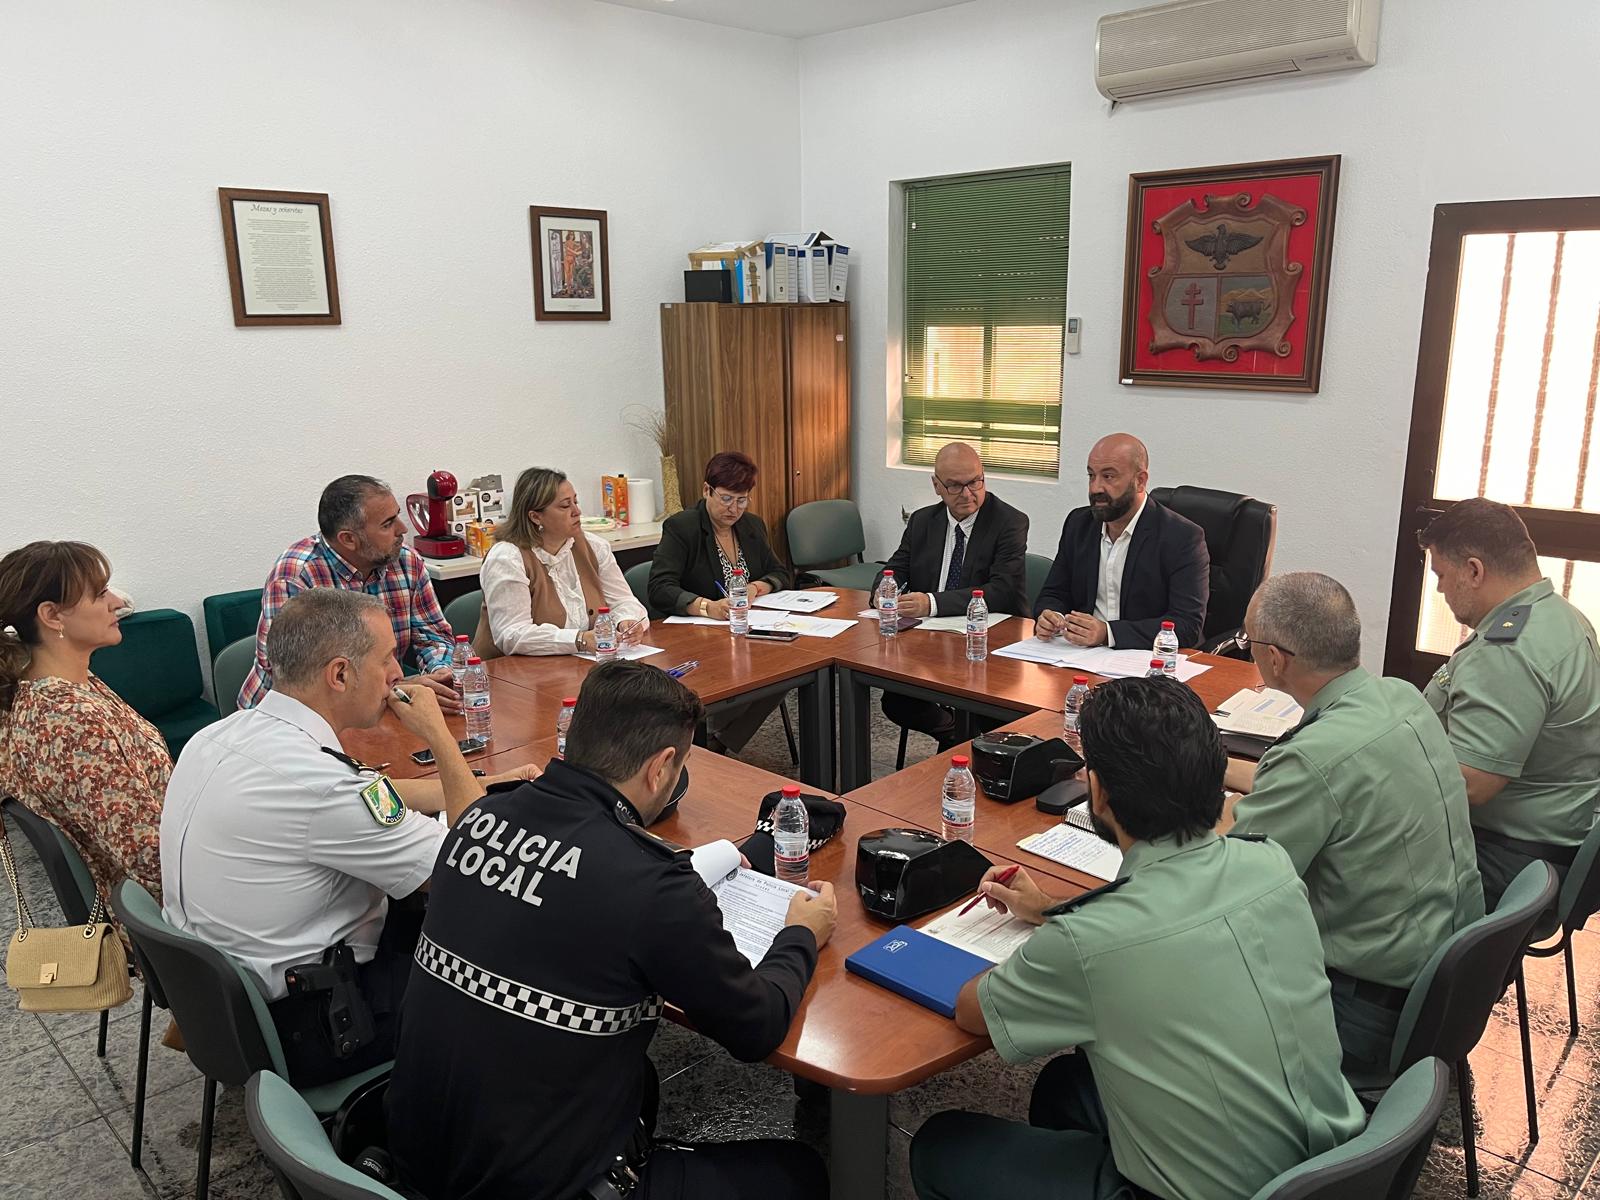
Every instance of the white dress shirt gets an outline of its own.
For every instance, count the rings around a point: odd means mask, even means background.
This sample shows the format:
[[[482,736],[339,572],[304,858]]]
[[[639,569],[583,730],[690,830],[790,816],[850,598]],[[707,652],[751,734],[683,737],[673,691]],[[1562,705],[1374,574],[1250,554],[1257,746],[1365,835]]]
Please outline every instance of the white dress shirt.
[[[359,964],[373,959],[387,911],[387,898],[408,896],[429,879],[447,830],[437,822],[408,809],[398,825],[381,824],[360,794],[375,779],[322,750],[343,748],[325,718],[296,699],[274,689],[253,709],[240,711],[198,732],[185,746],[170,776],[160,823],[163,912],[169,922],[234,956],[258,978],[269,1002],[287,995],[283,972],[291,965],[318,960],[325,949],[344,939]]]
[[[1093,615],[1107,624],[1107,646],[1115,647],[1114,637],[1109,627],[1112,622],[1120,619],[1120,605],[1122,578],[1129,546],[1146,502],[1142,498],[1138,507],[1119,537],[1113,542],[1109,536],[1109,525],[1103,526],[1100,544],[1100,564],[1095,606]]]
[[[573,552],[573,541],[569,538],[554,556],[537,546],[531,551],[544,566],[567,615],[563,626],[535,623],[532,613],[528,578],[519,548],[509,543],[496,543],[485,558],[479,573],[492,639],[502,654],[546,655],[576,652],[578,634],[592,625]],[[583,532],[594,554],[604,598],[618,624],[638,620],[648,629],[647,611],[633,595],[607,541]]]
[[[947,528],[939,573],[936,583],[936,591],[943,591],[955,545],[955,530],[959,524],[965,538],[964,561],[966,549],[970,548],[971,534],[981,507],[968,517],[958,523],[946,508]],[[928,593],[929,616],[938,616],[937,602],[934,593]]]

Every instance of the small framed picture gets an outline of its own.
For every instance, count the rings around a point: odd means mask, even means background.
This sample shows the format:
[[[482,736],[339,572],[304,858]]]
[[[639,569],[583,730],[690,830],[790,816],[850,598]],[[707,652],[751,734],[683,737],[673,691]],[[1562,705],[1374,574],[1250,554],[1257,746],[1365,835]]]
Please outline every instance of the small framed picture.
[[[218,190],[235,326],[340,325],[341,319],[328,194],[228,188]]]
[[[610,320],[607,221],[606,211],[598,210],[530,206],[535,312],[536,320]]]

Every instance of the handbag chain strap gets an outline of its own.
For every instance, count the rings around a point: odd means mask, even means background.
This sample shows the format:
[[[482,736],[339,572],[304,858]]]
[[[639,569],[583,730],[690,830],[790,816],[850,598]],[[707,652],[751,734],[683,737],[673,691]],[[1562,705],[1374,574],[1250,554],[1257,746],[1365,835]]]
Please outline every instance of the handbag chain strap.
[[[19,923],[18,940],[26,940],[27,934],[35,925],[23,894],[3,816],[0,816],[0,862],[3,866],[15,900]],[[87,940],[94,936],[96,926],[106,921],[103,899],[96,888],[95,900],[83,930],[83,936]]]

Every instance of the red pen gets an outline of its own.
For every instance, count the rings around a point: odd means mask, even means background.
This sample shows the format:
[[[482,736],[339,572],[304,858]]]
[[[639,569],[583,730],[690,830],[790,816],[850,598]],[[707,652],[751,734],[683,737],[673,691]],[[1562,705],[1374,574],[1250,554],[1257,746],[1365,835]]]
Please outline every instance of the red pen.
[[[1007,868],[992,881],[1003,886],[1010,884],[1020,869],[1016,864]],[[978,895],[959,911],[958,916],[963,916],[982,900],[986,897],[980,890]]]

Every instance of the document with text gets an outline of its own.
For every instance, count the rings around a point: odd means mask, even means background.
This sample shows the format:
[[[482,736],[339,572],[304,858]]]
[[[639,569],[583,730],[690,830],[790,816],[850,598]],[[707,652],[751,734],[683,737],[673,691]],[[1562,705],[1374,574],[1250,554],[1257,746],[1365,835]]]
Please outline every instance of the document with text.
[[[785,924],[792,895],[808,889],[741,867],[739,850],[730,841],[718,841],[691,851],[691,861],[715,897],[722,914],[724,927],[733,938],[737,947],[753,966],[759,964],[770,949],[773,941]]]
[[[964,899],[960,904],[946,911],[921,928],[922,932],[997,964],[1002,963],[1031,936],[1035,928],[1005,912],[994,911],[985,903],[981,903],[962,916],[961,910],[968,901]]]

